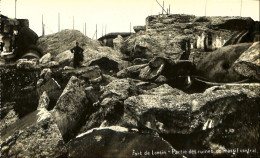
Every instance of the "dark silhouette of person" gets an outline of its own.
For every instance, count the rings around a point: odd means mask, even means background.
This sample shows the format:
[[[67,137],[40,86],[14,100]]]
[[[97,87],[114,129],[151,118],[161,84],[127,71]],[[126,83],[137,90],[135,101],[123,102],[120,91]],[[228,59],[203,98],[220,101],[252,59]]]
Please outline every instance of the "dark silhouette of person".
[[[70,52],[74,53],[74,57],[73,66],[75,68],[80,67],[80,62],[83,61],[83,52],[84,50],[80,47],[78,42],[76,42],[76,46],[70,50],[72,51]]]

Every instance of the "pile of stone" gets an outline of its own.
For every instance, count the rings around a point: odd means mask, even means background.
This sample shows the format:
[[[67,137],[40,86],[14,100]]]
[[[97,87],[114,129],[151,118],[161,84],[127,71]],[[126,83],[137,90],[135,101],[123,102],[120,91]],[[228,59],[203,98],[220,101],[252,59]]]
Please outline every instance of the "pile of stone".
[[[69,30],[45,37],[41,37],[40,42],[46,54],[39,60],[20,60],[12,65],[1,65],[1,88],[2,92],[1,119],[1,156],[6,157],[146,157],[193,157],[204,156],[212,157],[249,156],[253,157],[259,154],[259,104],[260,99],[259,68],[259,42],[243,43],[243,39],[237,43],[222,44],[221,48],[207,52],[201,49],[201,55],[182,54],[190,50],[176,43],[178,38],[180,43],[189,36],[196,36],[201,30],[221,33],[219,37],[227,38],[254,25],[254,21],[246,18],[213,18],[184,15],[161,15],[148,17],[148,22],[145,31],[143,28],[129,38],[117,43],[114,48],[100,46],[97,42],[81,36],[76,31],[68,31],[73,34],[77,35],[70,40],[64,34]],[[73,56],[69,49],[73,47],[77,39],[84,45],[84,60],[80,68],[72,68],[72,62]],[[233,22],[244,24],[239,28],[228,28]],[[179,57],[176,57],[172,54],[166,54],[173,49]],[[173,41],[173,46],[168,50],[166,49],[172,45],[165,40]],[[179,31],[179,35],[169,36],[171,34]],[[121,53],[117,47],[124,47]],[[200,48],[194,48],[198,53]],[[188,60],[192,55],[193,60]],[[55,47],[60,48],[54,51]],[[157,31],[158,35],[153,34]],[[245,151],[241,149],[249,149]]]

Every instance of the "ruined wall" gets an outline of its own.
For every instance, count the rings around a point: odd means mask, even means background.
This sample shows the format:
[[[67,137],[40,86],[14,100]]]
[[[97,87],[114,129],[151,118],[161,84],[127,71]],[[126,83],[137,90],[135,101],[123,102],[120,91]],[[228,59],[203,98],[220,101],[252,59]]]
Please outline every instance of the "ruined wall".
[[[251,18],[239,17],[198,17],[191,15],[157,15],[155,16],[150,16],[146,18],[146,31],[156,30],[162,32],[168,31],[173,33],[173,37],[180,35],[189,37],[191,41],[189,46],[192,50],[194,48],[203,49],[209,51],[214,50],[223,46],[233,44],[247,42],[252,42],[257,39],[257,36],[259,36],[259,30],[257,33],[257,22],[254,22]]]

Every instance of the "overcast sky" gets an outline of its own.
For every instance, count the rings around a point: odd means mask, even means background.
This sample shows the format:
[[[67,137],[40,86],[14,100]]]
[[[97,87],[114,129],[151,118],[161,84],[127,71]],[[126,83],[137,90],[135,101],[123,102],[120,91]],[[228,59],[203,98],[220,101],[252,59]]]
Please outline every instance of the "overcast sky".
[[[54,33],[58,31],[58,13],[60,13],[61,25],[61,29],[73,29],[73,15],[74,17],[74,28],[82,32],[84,23],[86,23],[87,29],[87,36],[92,38],[95,32],[96,24],[98,25],[98,37],[102,36],[102,24],[103,26],[103,34],[105,34],[105,24],[107,28],[106,32],[130,32],[130,22],[132,26],[139,25],[145,25],[145,18],[150,15],[155,15],[162,11],[160,7],[156,2],[156,0],[17,0],[17,18],[24,18],[29,19],[30,24],[30,28],[34,30],[39,36],[42,35],[42,14],[44,18],[44,22],[46,26],[45,31],[46,34]],[[207,16],[240,16],[240,11],[241,1],[242,1],[242,11],[241,13],[243,17],[250,17],[255,20],[259,21],[259,0],[168,0],[164,0],[164,4],[166,9],[170,5],[172,14],[193,14],[199,16],[205,16],[205,5],[207,1],[207,8],[206,12]],[[15,0],[0,0],[1,6],[1,14],[5,15],[11,18],[15,18]],[[163,4],[163,0],[158,0],[162,4]]]

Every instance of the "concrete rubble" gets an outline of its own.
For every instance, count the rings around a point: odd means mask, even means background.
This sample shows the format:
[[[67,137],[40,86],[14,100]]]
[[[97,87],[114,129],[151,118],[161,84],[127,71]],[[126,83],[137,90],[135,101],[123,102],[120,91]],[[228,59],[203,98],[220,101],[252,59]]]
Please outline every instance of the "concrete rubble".
[[[36,45],[43,50],[43,56],[39,59],[21,59],[12,63],[0,63],[1,85],[1,157],[76,157],[201,157],[255,157],[259,155],[259,104],[260,100],[259,67],[259,44],[257,30],[259,23],[250,18],[238,17],[197,17],[193,15],[177,15],[156,15],[147,17],[145,26],[134,27],[136,32],[126,38],[119,36],[115,38],[113,47],[102,46],[98,41],[92,40],[75,30],[63,30],[54,34],[40,37]],[[73,68],[73,55],[69,50],[75,46],[76,40],[84,50],[84,59],[79,68]]]

